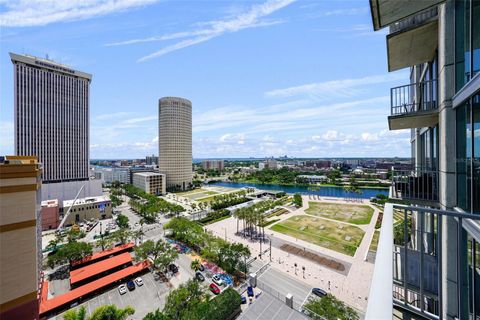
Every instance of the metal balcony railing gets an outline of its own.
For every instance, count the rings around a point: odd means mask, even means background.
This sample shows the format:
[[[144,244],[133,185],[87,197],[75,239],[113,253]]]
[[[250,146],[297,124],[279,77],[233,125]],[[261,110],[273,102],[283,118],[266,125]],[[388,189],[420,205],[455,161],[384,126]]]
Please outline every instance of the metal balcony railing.
[[[447,265],[456,265],[463,270],[457,272],[456,282],[460,283],[462,272],[467,272],[468,266],[461,264],[464,254],[460,249],[455,252],[443,250],[444,236],[452,237],[452,233],[456,235],[461,234],[462,230],[473,236],[471,226],[480,224],[480,215],[415,206],[409,206],[387,203],[385,205],[373,276],[365,319],[392,319],[393,306],[412,314],[417,315],[416,319],[425,319],[438,320],[443,319],[443,310],[448,305],[464,305],[469,297],[459,293],[463,290],[458,288],[456,292],[445,296],[442,288],[446,282],[444,272],[445,261],[456,261]],[[449,229],[443,227],[447,218],[456,218],[448,221],[457,225],[449,225]],[[458,243],[458,248],[467,245]]]
[[[438,201],[438,191],[439,187],[438,182],[438,170],[430,170],[418,167],[411,170],[393,170],[392,178],[393,194],[394,197],[400,199],[415,200],[430,201],[434,202]]]
[[[412,114],[421,111],[430,111],[438,108],[437,99],[437,80],[429,80],[423,82],[410,84],[391,88],[391,115],[394,116]]]

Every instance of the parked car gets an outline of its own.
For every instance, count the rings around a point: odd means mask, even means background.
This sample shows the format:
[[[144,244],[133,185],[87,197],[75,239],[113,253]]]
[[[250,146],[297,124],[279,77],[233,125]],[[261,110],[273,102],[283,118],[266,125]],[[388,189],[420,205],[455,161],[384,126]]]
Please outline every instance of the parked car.
[[[323,297],[327,295],[327,292],[319,288],[313,288],[312,291],[313,294],[319,297]]]
[[[219,288],[216,284],[212,283],[211,283],[209,287],[210,291],[216,295],[218,295],[220,293],[220,289]]]
[[[126,285],[123,284],[119,286],[118,289],[119,293],[122,295],[126,293],[127,292],[127,288]]]
[[[137,286],[141,286],[143,285],[143,281],[141,277],[137,277],[135,280],[135,282]]]
[[[254,291],[252,286],[249,286],[247,289],[247,294],[249,297],[253,297],[254,295]]]
[[[168,267],[169,271],[170,271],[175,274],[176,273],[178,272],[178,267],[174,264],[170,264]]]
[[[127,282],[127,286],[128,290],[133,291],[131,290],[135,290],[135,285],[134,281],[131,280]]]
[[[195,274],[195,278],[200,281],[202,282],[205,281],[205,277],[203,275],[200,271],[197,271]]]
[[[220,276],[216,274],[216,275],[213,276],[212,279],[214,283],[220,286],[221,286],[225,283],[224,282],[220,277]]]
[[[205,269],[206,268],[202,265],[204,264],[200,264],[199,271],[202,271],[202,273]]]

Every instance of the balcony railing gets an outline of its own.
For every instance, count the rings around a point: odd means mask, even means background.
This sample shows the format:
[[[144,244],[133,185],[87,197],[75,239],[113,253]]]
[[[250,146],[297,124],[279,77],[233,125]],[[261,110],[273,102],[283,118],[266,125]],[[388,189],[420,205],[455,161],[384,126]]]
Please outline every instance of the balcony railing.
[[[461,283],[461,276],[468,270],[460,263],[465,255],[461,250],[452,251],[448,248],[442,250],[445,235],[449,240],[454,233],[456,237],[464,231],[470,234],[471,225],[480,222],[480,215],[421,207],[400,205],[388,203],[385,206],[377,252],[375,265],[367,308],[366,319],[392,319],[393,307],[408,314],[414,314],[416,319],[443,319],[445,306],[465,305],[467,297],[459,292],[464,289],[459,288],[445,296],[442,288],[445,284],[446,279],[444,267],[448,259],[450,265],[456,265],[463,270],[457,272],[456,283]],[[450,228],[445,228],[447,218],[455,218],[448,220]],[[457,243],[457,248],[467,244]]]
[[[437,99],[437,80],[429,80],[423,82],[410,84],[397,87],[391,88],[391,115],[393,116],[413,114],[420,111],[430,111],[438,108]]]
[[[439,186],[438,181],[438,170],[429,170],[422,168],[416,168],[411,170],[393,170],[392,177],[393,197],[398,199],[415,200],[434,202],[438,201],[438,190]]]

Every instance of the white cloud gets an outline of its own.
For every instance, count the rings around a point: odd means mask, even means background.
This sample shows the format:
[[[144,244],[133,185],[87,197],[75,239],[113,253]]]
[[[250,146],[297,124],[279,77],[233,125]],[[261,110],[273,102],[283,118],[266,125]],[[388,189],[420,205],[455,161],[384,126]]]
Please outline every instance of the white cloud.
[[[7,10],[0,14],[0,26],[9,27],[16,27],[39,26],[57,22],[81,20],[139,7],[152,4],[160,0],[22,0],[18,1],[12,0],[2,0],[1,3]]]
[[[14,152],[14,126],[13,122],[7,121],[0,121],[0,155],[12,155]]]
[[[368,7],[364,7],[362,8],[355,8],[341,9],[323,12],[321,15],[324,16],[345,15],[355,15],[362,14],[368,12]]]
[[[308,95],[317,97],[321,97],[326,95],[336,97],[350,97],[359,93],[358,87],[360,87],[375,84],[379,84],[392,81],[403,80],[406,78],[404,73],[390,73],[392,74],[380,75],[374,75],[361,78],[344,79],[313,83],[273,90],[266,92],[265,95],[269,97],[289,97],[301,95]]]
[[[166,54],[187,47],[205,42],[209,40],[227,33],[233,33],[244,29],[262,27],[273,25],[284,22],[281,20],[260,20],[266,17],[296,1],[297,0],[269,0],[264,3],[252,6],[249,10],[228,19],[208,21],[200,24],[201,28],[193,31],[179,32],[159,36],[144,38],[139,38],[107,44],[108,46],[136,44],[140,43],[178,39],[185,38],[182,41],[169,45],[139,59],[138,62],[143,62]]]

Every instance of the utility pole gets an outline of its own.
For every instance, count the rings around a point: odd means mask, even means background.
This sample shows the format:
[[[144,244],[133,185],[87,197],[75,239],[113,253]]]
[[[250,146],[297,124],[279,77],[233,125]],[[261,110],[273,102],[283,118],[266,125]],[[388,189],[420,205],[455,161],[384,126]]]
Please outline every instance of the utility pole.
[[[270,262],[272,262],[272,243],[273,235],[272,233],[272,237],[269,238],[269,243],[270,241],[269,246],[269,250]]]

